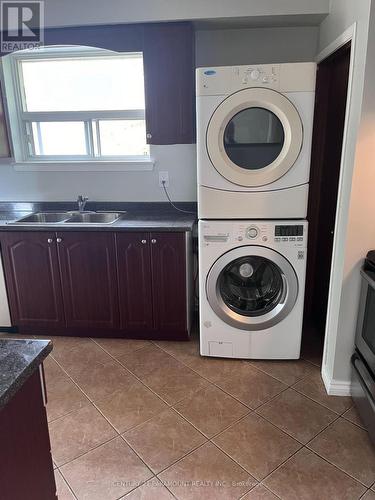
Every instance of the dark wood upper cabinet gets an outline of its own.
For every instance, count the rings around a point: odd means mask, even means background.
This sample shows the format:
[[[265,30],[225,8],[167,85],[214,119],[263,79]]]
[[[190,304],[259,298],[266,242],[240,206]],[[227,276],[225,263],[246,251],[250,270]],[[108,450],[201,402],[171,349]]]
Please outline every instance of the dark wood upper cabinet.
[[[57,245],[60,264],[63,295],[65,308],[66,326],[70,328],[80,327],[102,329],[113,329],[118,328],[118,291],[117,287],[115,237],[113,233],[103,232],[63,232],[57,234]]]
[[[151,233],[151,258],[153,273],[152,287],[153,291],[154,314],[154,318],[156,329],[166,332],[171,331],[171,339],[175,332],[187,331],[187,293],[186,270],[186,242],[184,233],[162,232],[164,233]]]
[[[132,331],[153,329],[153,315],[152,292],[151,286],[152,280],[150,256],[150,233],[117,233],[117,250],[119,285],[119,296],[120,324],[122,329]]]
[[[27,325],[55,327],[64,326],[64,317],[58,261],[57,254],[55,233],[49,232],[4,232],[1,237],[2,254],[6,279],[12,319],[13,324],[20,325]]]
[[[194,52],[194,37],[191,23],[162,23],[145,26],[144,31],[144,47],[143,51],[144,63],[145,86],[147,139],[149,144],[178,144],[195,142],[195,75]]]

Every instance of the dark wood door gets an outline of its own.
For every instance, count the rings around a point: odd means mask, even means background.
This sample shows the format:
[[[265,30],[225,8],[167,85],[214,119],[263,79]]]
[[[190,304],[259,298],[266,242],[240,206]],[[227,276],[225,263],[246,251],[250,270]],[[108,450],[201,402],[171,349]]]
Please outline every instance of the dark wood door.
[[[314,326],[324,335],[329,289],[331,264],[338,192],[345,117],[350,60],[350,42],[319,64],[317,75],[311,167],[308,213],[309,229],[308,257],[306,281],[305,321]]]
[[[151,252],[152,274],[152,283],[155,327],[162,332],[171,332],[171,338],[179,332],[186,332],[187,328],[187,318],[186,301],[187,297],[186,286],[186,246],[185,233],[165,233],[151,233]]]
[[[4,408],[0,410],[0,475],[1,479],[0,496],[1,500],[18,500],[22,499],[35,500],[57,500],[56,490],[50,446],[46,411],[43,400],[40,376],[38,369],[24,384]]]
[[[12,322],[15,326],[58,327],[64,326],[64,315],[56,243],[56,234],[51,232],[20,232],[5,232],[1,234],[2,255],[9,299]]]
[[[153,315],[152,292],[151,268],[150,253],[150,233],[120,233],[116,234],[117,244],[118,278],[119,282],[119,289],[120,319],[121,329],[137,332],[142,330],[146,332],[153,330]]]
[[[57,235],[57,245],[60,263],[62,286],[67,328],[104,329],[110,330],[118,328],[118,296],[116,264],[115,237],[113,233],[101,232],[65,232]]]

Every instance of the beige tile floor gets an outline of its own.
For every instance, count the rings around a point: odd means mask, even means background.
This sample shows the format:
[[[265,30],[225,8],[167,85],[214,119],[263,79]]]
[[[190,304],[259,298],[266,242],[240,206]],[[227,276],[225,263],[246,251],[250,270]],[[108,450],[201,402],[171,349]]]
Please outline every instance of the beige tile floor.
[[[47,409],[59,500],[116,500],[219,499],[269,500],[281,498],[287,500],[347,500],[356,499],[375,500],[375,452],[349,398],[327,397],[320,376],[319,355],[306,353],[300,361],[280,362],[248,361],[200,358],[197,340],[188,343],[66,338],[54,338],[54,349],[45,362],[48,397]]]

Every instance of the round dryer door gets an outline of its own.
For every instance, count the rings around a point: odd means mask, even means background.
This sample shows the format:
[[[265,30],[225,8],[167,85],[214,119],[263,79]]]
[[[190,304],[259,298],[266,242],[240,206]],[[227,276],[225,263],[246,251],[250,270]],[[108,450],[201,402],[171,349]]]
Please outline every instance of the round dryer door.
[[[302,146],[303,136],[303,129],[300,117],[294,105],[283,95],[273,90],[260,88],[251,88],[236,92],[227,98],[217,107],[212,116],[207,129],[207,148],[209,156],[215,168],[224,178],[237,185],[247,187],[256,187],[266,185],[276,181],[281,177],[292,167],[299,155]]]
[[[279,253],[271,249],[259,246],[243,246],[228,252],[220,257],[211,268],[207,277],[206,288],[207,297],[210,305],[219,317],[228,324],[237,328],[245,330],[260,330],[269,328],[277,324],[288,315],[293,308],[297,298],[298,290],[298,282],[296,274],[290,262]]]

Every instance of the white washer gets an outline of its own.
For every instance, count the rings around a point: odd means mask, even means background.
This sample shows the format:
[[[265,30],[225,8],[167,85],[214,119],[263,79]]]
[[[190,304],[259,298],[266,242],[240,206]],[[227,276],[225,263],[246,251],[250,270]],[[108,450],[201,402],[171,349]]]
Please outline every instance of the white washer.
[[[307,211],[308,189],[315,90],[316,63],[290,63],[284,64],[237,66],[233,67],[199,68],[196,74],[197,100],[198,217],[205,219],[244,219],[305,218]]]
[[[257,359],[299,359],[303,313],[308,223],[304,221],[215,221],[199,220],[200,307],[200,353],[204,356]]]

